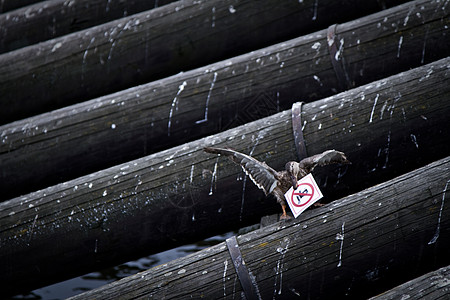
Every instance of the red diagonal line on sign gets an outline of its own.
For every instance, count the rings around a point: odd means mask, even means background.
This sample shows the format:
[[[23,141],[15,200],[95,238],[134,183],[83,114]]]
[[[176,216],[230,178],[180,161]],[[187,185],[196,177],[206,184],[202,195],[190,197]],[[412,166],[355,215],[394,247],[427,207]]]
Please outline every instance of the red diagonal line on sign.
[[[311,196],[312,194],[313,193],[307,194],[309,193],[294,193],[294,195],[307,196]]]
[[[313,186],[309,183],[303,183],[299,185],[305,185],[311,188],[311,192],[310,194],[302,192],[297,192],[299,193],[293,192],[292,194],[290,203],[296,207],[301,207],[307,205],[311,200],[314,195],[314,190]],[[302,204],[296,204],[293,198],[295,196],[305,196],[310,198],[304,203]],[[306,190],[308,190],[307,188]]]

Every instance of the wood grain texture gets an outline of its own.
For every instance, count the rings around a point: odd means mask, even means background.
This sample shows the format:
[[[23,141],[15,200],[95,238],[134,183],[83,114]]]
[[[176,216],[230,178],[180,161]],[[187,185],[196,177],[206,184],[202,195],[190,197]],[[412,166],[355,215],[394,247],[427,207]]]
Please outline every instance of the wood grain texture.
[[[1,280],[11,289],[18,288],[19,277],[22,286],[32,287],[119,263],[257,222],[262,215],[278,212],[279,208],[274,199],[268,198],[245,177],[241,169],[226,159],[207,154],[202,151],[203,146],[229,147],[253,156],[278,170],[282,169],[285,163],[296,158],[290,110],[211,136],[163,151],[26,195],[0,203],[0,246]],[[435,63],[375,82],[332,97],[304,105],[305,135],[309,155],[331,148],[345,152],[352,166],[330,166],[313,172],[325,196],[324,203],[383,181],[445,156],[450,152],[448,118],[450,85],[449,58]]]
[[[417,276],[448,264],[450,260],[447,254],[450,243],[450,207],[443,202],[449,199],[450,161],[448,157],[427,166],[334,202],[324,207],[306,212],[294,221],[281,222],[237,237],[240,248],[247,267],[257,282],[259,299],[329,299],[334,298],[363,299]],[[215,246],[156,267],[75,297],[70,299],[83,299],[87,298],[104,299],[118,298],[125,299],[187,299],[191,298],[228,299],[240,298],[242,291],[225,244],[221,243]],[[445,274],[440,273],[439,278],[433,277],[430,281],[448,285],[448,278],[443,278]],[[435,242],[431,242],[439,227],[441,232]],[[415,290],[401,291],[414,293],[421,286],[415,286]],[[429,278],[424,283],[429,291]]]
[[[39,2],[43,2],[45,0],[3,0],[1,1],[0,2],[0,13],[2,13],[16,9],[29,5]]]
[[[139,0],[124,1],[120,0],[107,1],[99,0],[50,0],[41,2],[6,13],[0,15],[0,32],[2,36],[0,40],[0,53],[4,53],[75,32],[114,20],[118,19],[167,4],[175,0],[149,0],[145,1]]]
[[[7,191],[0,196],[4,200],[109,167],[265,117],[290,108],[294,101],[310,102],[336,93],[338,84],[327,47],[326,29],[318,32],[214,64],[55,111],[0,126],[0,161],[3,167],[0,176],[0,188],[8,186]],[[433,60],[442,55],[446,56],[450,54],[448,46],[440,50],[445,44],[438,41],[439,37],[445,39],[448,16],[446,10],[438,9],[442,3],[424,2],[424,6],[401,6],[348,24],[338,25],[335,43],[344,42],[339,63],[345,62],[345,69],[353,85],[361,85],[421,64],[424,45],[435,45],[433,53],[425,52],[424,60]],[[429,21],[422,25],[424,19]],[[416,15],[420,11],[420,19]]]
[[[385,300],[404,299],[418,300],[426,298],[429,299],[441,300],[448,299],[450,292],[450,266],[446,266],[435,271],[430,272],[400,285],[392,289],[374,297],[370,298],[370,300],[376,300],[381,299]]]
[[[190,0],[171,4],[35,45],[0,55],[0,91],[2,107],[0,118],[2,124],[90,99],[198,67],[305,34],[295,29],[303,27],[302,21],[311,24],[311,9],[316,1],[283,1],[267,0],[263,2],[247,1],[237,4],[233,1],[198,1]],[[383,49],[383,53],[391,47],[395,48],[395,62],[399,37],[405,33],[403,49],[407,47],[407,41],[420,40],[421,49],[416,51],[422,53],[423,43],[427,39],[426,49],[434,49],[425,53],[424,63],[430,62],[440,55],[447,56],[448,47],[438,42],[442,34],[431,39],[436,23],[441,32],[448,22],[448,8],[440,9],[443,3],[433,0],[416,1],[417,7],[412,11],[421,13],[422,18],[410,17],[408,22],[404,22],[405,17],[411,13],[411,4],[405,4],[386,11],[384,16],[374,15],[375,20],[365,22],[368,28],[360,28],[361,34],[375,31],[375,35],[391,34],[394,43],[384,48],[384,43],[375,46]],[[328,51],[323,33],[315,42],[321,42],[320,51],[314,51],[316,65],[309,69],[309,85],[317,85],[314,74],[324,81],[331,80],[316,71],[318,66],[331,62],[328,58],[319,61],[321,53]],[[425,21],[430,28],[427,36],[410,33],[411,29]],[[342,1],[334,1],[336,8],[327,3],[323,6],[339,14]],[[272,68],[280,69],[283,62],[272,56]],[[386,18],[391,21],[385,26],[376,27]],[[270,55],[255,64],[269,63]],[[317,28],[307,28],[313,30],[326,27],[329,23]],[[353,21],[354,31],[360,26]],[[392,16],[399,16],[399,20],[391,20]],[[330,17],[318,19],[330,22]],[[301,49],[310,53],[313,49]],[[286,59],[284,65],[291,63]],[[385,68],[391,64],[386,61]],[[357,48],[356,40],[352,45]],[[401,69],[395,67],[396,73]],[[380,56],[380,50],[375,56]]]

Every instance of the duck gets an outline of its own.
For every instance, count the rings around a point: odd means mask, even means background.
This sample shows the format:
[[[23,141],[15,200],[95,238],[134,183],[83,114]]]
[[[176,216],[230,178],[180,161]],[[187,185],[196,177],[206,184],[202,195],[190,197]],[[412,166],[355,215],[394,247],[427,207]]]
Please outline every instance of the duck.
[[[287,215],[286,208],[287,204],[284,195],[291,188],[297,189],[299,180],[313,171],[318,166],[323,166],[333,164],[351,164],[344,153],[336,150],[327,150],[322,153],[311,156],[303,159],[299,162],[293,161],[288,161],[285,165],[285,169],[280,171],[275,170],[264,162],[261,162],[250,156],[228,148],[204,147],[203,150],[207,153],[227,156],[235,163],[241,166],[244,171],[255,185],[264,192],[267,197],[271,193],[282,207],[282,214],[279,220],[286,220],[291,218]]]

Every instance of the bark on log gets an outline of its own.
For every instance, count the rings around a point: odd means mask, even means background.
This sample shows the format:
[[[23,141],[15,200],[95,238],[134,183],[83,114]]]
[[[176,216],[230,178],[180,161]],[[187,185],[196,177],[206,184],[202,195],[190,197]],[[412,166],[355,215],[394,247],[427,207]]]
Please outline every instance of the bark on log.
[[[450,157],[441,160],[356,194],[351,195],[319,209],[306,212],[295,220],[272,225],[237,237],[243,260],[257,286],[257,299],[365,299],[414,277],[446,265],[450,262],[448,251],[450,244],[450,206],[443,202],[449,201]],[[130,299],[200,299],[239,298],[243,291],[225,242],[218,245],[156,267],[70,299],[109,299],[113,298]],[[448,285],[448,278],[431,279],[435,282]],[[411,292],[403,289],[403,293]]]
[[[370,298],[370,300],[380,300],[409,299],[413,300],[428,299],[443,300],[448,299],[450,292],[450,266],[446,266],[435,271],[431,272],[400,285],[392,289],[374,297]]]
[[[282,169],[286,161],[296,159],[290,110],[270,117],[133,161],[14,199],[0,203],[0,244],[1,282],[11,290],[25,286],[32,287],[126,261],[256,222],[263,215],[280,211],[280,206],[272,199],[268,198],[249,181],[238,167],[229,160],[204,153],[201,147],[210,146],[230,147],[252,155],[276,169]],[[316,178],[328,202],[342,195],[357,191],[450,154],[448,116],[450,109],[449,97],[450,91],[449,58],[319,101],[304,105],[302,115],[307,150],[310,155],[332,148],[345,152],[353,164],[345,167],[330,166],[321,170],[314,170]]]
[[[311,101],[335,93],[338,84],[327,47],[326,30],[175,76],[56,111],[9,124],[0,127],[0,162],[2,169],[0,180],[0,188],[7,191],[0,196],[1,200],[7,199],[103,169],[255,120],[291,107],[293,101]],[[338,26],[336,42],[344,41],[341,60],[345,59],[345,69],[355,86],[396,73],[400,70],[420,64],[422,58],[426,60],[450,55],[450,48],[438,38],[447,39],[448,12],[439,8],[439,3],[424,1],[416,1],[414,6],[403,6],[353,22]],[[434,45],[435,51],[422,57],[424,45],[429,46]],[[416,16],[420,11],[421,19]],[[383,28],[388,24],[390,29]],[[430,21],[422,24],[422,20]]]
[[[33,4],[38,2],[42,2],[45,0],[2,0],[0,3],[0,13],[6,12],[9,11],[22,7]]]
[[[173,0],[133,0],[129,1],[79,0],[75,1],[59,0],[50,0],[42,3],[38,3],[0,15],[0,32],[3,36],[0,40],[0,54],[11,51],[88,28],[104,23],[154,8],[175,1]]]
[[[4,54],[0,56],[0,91],[2,107],[0,121],[5,123],[110,93],[210,63],[294,37],[299,36],[302,32],[291,30],[304,26],[299,20],[306,20],[310,23],[311,11],[296,1],[284,1],[266,0],[264,8],[260,2],[249,1],[236,5],[234,1],[210,1],[204,2],[191,0],[178,7],[178,2],[79,32]],[[337,27],[337,52],[334,57],[351,64],[343,69],[352,81],[359,82],[359,78],[364,77],[366,83],[373,80],[372,67],[378,69],[382,59],[384,67],[391,68],[397,72],[403,69],[413,67],[410,62],[415,62],[415,66],[447,56],[449,51],[442,39],[446,39],[445,32],[448,25],[448,7],[442,5],[442,1],[422,0],[406,4],[366,18]],[[269,55],[252,64],[269,64],[278,71],[284,72],[283,67],[296,62],[288,58],[298,51],[303,51],[297,60],[305,61],[304,53],[310,54],[306,59],[315,61],[306,67],[308,79],[305,85],[321,86],[312,75],[316,75],[327,90],[337,86],[334,76],[330,79],[324,77],[323,70],[333,70],[328,52],[325,30],[308,37],[313,43],[294,49],[279,61],[277,57]],[[369,58],[370,62],[362,63],[361,59],[367,55],[368,48],[377,48]],[[420,49],[409,49],[407,44],[414,41],[420,41]],[[338,13],[343,1],[336,1],[336,10],[327,3],[326,7]],[[235,72],[244,73],[245,69],[235,69],[229,65]],[[265,91],[273,100],[273,91]],[[416,31],[418,24],[426,26]],[[292,74],[286,81],[293,81]],[[380,55],[390,53],[389,58]],[[312,7],[316,1],[309,2]]]

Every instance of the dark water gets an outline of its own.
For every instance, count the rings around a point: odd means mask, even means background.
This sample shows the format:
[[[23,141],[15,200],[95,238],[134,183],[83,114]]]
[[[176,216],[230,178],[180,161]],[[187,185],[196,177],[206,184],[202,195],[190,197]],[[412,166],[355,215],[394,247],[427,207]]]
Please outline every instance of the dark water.
[[[91,273],[78,277],[35,290],[28,294],[24,295],[17,295],[12,299],[38,299],[49,300],[64,299],[101,286],[148,269],[153,267],[187,255],[191,253],[196,252],[224,241],[227,238],[237,233],[230,232],[222,235],[215,236],[194,244],[190,244],[145,257],[135,261],[131,261],[124,264],[100,271]]]

